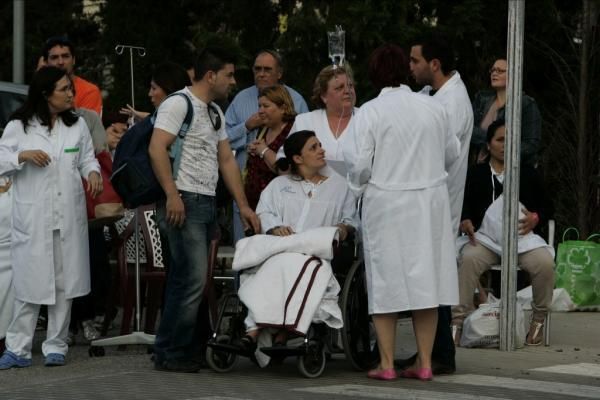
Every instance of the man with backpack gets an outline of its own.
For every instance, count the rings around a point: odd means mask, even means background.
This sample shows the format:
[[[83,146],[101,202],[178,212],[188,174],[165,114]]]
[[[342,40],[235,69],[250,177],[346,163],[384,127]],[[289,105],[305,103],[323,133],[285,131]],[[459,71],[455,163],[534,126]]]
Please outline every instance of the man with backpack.
[[[217,99],[226,98],[235,81],[234,74],[234,57],[221,49],[208,48],[200,53],[194,67],[195,78],[191,86],[180,91],[191,101],[194,117],[181,144],[181,149],[176,158],[176,165],[170,165],[169,148],[175,142],[187,112],[189,102],[182,96],[171,96],[159,106],[148,151],[154,172],[167,198],[157,203],[157,222],[167,239],[170,252],[170,267],[162,316],[155,343],[155,369],[164,371],[185,372],[197,372],[201,366],[197,356],[202,344],[196,340],[198,310],[206,283],[208,254],[208,248],[215,222],[215,192],[219,168],[227,186],[238,205],[245,224],[260,233],[260,223],[256,215],[248,206],[241,182],[240,172],[230,147],[225,129],[223,112],[212,102]]]

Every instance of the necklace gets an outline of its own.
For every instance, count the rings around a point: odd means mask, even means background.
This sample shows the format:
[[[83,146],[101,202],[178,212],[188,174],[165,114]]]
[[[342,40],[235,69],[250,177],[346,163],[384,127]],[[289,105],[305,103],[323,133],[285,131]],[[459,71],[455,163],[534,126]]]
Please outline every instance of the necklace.
[[[344,119],[344,114],[345,108],[346,107],[342,108],[342,112],[339,117],[338,120],[336,128],[332,133],[335,139],[337,140],[343,131],[344,130],[340,131],[340,127],[342,122],[342,119]],[[351,115],[350,115],[347,117],[348,121],[351,117]],[[347,128],[347,123],[346,126]]]
[[[321,178],[315,183],[306,179],[301,182],[301,186],[303,191],[310,200],[313,196],[313,193],[316,192],[317,187],[323,183],[326,180]]]

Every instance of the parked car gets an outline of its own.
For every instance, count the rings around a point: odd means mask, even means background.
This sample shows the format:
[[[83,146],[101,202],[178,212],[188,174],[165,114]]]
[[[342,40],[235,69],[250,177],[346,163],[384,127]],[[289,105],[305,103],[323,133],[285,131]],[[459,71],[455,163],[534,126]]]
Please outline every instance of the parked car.
[[[0,82],[0,134],[2,133],[6,125],[11,114],[19,107],[23,104],[26,98],[28,90],[28,86],[23,84],[19,84],[8,82]]]

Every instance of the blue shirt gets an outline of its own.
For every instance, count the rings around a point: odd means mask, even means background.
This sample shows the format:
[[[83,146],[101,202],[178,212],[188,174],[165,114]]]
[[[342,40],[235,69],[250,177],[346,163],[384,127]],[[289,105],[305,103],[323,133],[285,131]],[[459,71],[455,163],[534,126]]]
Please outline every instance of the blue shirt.
[[[241,170],[245,167],[247,156],[246,146],[256,138],[256,130],[250,132],[246,129],[245,124],[246,120],[252,115],[258,111],[258,89],[255,84],[237,94],[228,108],[225,115],[226,125],[226,130],[230,143],[232,149],[236,151],[236,160]],[[293,89],[284,85],[293,100],[295,110],[297,114],[308,112],[307,104],[301,95]]]

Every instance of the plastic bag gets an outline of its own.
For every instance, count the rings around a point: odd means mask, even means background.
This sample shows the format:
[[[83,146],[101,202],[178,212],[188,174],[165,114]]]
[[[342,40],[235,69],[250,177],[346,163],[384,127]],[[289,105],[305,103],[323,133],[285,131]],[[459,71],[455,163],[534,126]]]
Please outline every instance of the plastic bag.
[[[473,312],[465,319],[460,343],[461,347],[473,347],[492,348],[499,347],[500,337],[499,330],[499,322],[501,310],[501,300],[496,298],[492,294],[488,294],[488,302],[480,304],[478,309]],[[522,307],[517,302],[516,313],[516,335],[515,342],[517,347],[522,347],[525,340],[525,336],[524,315]]]

